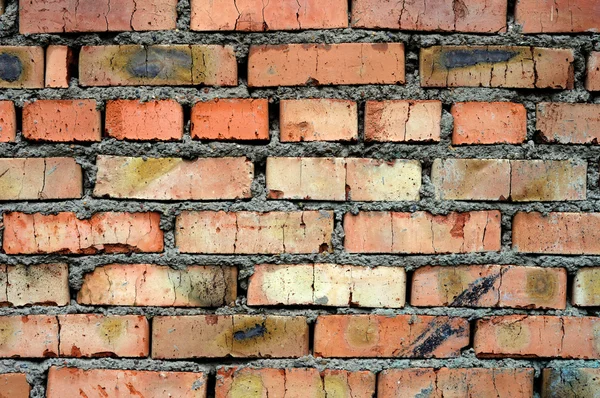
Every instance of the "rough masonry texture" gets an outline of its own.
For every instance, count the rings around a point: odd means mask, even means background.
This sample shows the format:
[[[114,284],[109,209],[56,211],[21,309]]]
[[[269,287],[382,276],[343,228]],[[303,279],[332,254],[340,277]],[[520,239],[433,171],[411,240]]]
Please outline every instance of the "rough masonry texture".
[[[598,398],[600,381],[600,1],[585,0],[0,0],[0,398],[401,398]]]

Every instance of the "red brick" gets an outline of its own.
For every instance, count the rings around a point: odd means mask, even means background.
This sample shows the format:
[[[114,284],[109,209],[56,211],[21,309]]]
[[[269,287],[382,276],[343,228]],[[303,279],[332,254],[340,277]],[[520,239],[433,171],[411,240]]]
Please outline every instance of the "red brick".
[[[427,266],[419,268],[413,273],[411,297],[411,305],[432,307],[441,306],[463,307],[538,308],[565,309],[566,305],[567,277],[566,270],[561,268],[549,268],[502,265],[473,265],[471,266]]]
[[[269,132],[268,99],[216,99],[205,102],[198,102],[192,107],[191,120],[191,136],[195,139],[218,140],[269,140]]]
[[[27,381],[25,374],[21,373],[12,373],[8,374],[0,374],[0,398],[29,398],[31,388]]]
[[[25,0],[19,3],[19,29],[21,34],[42,33],[87,32],[168,30],[176,28],[177,13],[176,8],[177,0],[147,0],[138,3],[134,0],[108,0],[79,2],[75,0]]]
[[[573,89],[574,76],[573,63],[574,59],[573,50],[567,49],[510,46],[435,46],[427,48],[422,48],[420,55],[420,65],[421,87],[481,87]]]
[[[578,269],[574,280],[573,281],[572,304],[578,306],[600,306],[600,267],[586,267]]]
[[[278,369],[268,368],[256,369],[235,367],[228,369],[221,368],[217,370],[216,398],[259,397],[284,397],[291,398],[314,397],[325,397],[329,396],[343,398],[373,398],[375,393],[375,374],[368,371],[357,371],[333,370],[327,369],[321,372],[316,369],[308,368],[296,368]]]
[[[588,58],[587,62],[586,77],[585,86],[587,90],[592,91],[600,91],[600,52],[591,52]]]
[[[88,219],[78,219],[74,212],[62,212],[55,215],[44,215],[40,213],[28,214],[16,212],[4,213],[4,228],[3,249],[6,254],[37,254],[50,253],[73,254],[91,254],[99,252],[114,253],[147,252],[159,252],[163,250],[163,234],[160,228],[160,213],[127,213],[111,212],[97,213]]]
[[[202,398],[206,397],[207,379],[205,373],[125,370],[99,369],[86,370],[74,368],[59,368],[52,366],[48,371],[47,398],[54,398],[113,397],[127,396],[150,397]]]
[[[600,390],[600,369],[596,368],[582,368],[565,367],[561,368],[547,368],[542,370],[542,376],[541,397],[546,398],[593,398],[596,393]]]
[[[398,315],[394,316],[372,315],[324,315],[317,318],[315,333],[314,355],[325,357],[391,357],[414,358],[452,358],[460,355],[460,350],[469,345],[469,324],[467,320],[462,318],[439,316]]]
[[[177,217],[175,231],[175,240],[177,248],[183,253],[229,254],[237,253],[242,254],[262,253],[267,254],[294,253],[311,253],[328,252],[332,250],[331,236],[333,231],[333,211],[318,211],[270,212],[265,213],[247,212],[201,211],[195,212],[187,211],[182,213]]]
[[[552,212],[545,216],[540,213],[534,212],[530,213],[518,212],[514,217],[512,225],[513,226],[512,239],[513,249],[519,252],[528,253],[553,254],[600,254],[600,213],[572,213]]]
[[[452,145],[479,144],[519,144],[525,142],[527,135],[527,113],[525,107],[521,104],[502,102],[463,102],[452,105],[451,112],[454,119],[454,126],[452,140]]]
[[[331,0],[326,3],[322,3],[317,0],[280,0],[272,2],[264,2],[260,0],[232,0],[217,2],[210,0],[191,0],[191,29],[201,31],[263,31],[286,30],[321,29],[344,28],[348,26],[348,4],[346,0]]]
[[[357,103],[349,100],[329,99],[299,99],[295,100],[280,100],[280,141],[285,142],[318,141],[349,141],[353,142],[358,140],[358,118]]]
[[[317,305],[341,307],[371,307],[400,308],[404,306],[405,296],[406,274],[404,268],[387,266],[374,267],[354,266],[331,264],[301,264],[283,265],[263,264],[255,266],[254,273],[250,278],[248,286],[248,305]]]
[[[520,0],[516,2],[515,15],[515,21],[517,25],[521,25],[521,31],[524,33],[564,33],[587,32],[596,32],[600,31],[600,8],[598,4],[595,0]]]
[[[0,162],[0,200],[36,200],[81,198],[83,191],[83,180],[81,168],[73,158],[2,158]]]
[[[16,135],[16,113],[14,103],[11,101],[0,101],[0,143],[5,142],[14,142]]]
[[[344,43],[342,44],[294,44],[250,46],[248,73],[248,83],[250,87],[274,86],[335,85],[342,84],[346,85],[367,84],[390,84],[405,83],[404,56],[404,45],[400,43]]]
[[[26,102],[23,108],[23,134],[26,139],[34,141],[67,142],[86,142],[101,141],[101,114],[97,107],[96,100],[38,100],[33,102]]]
[[[217,307],[234,302],[237,296],[237,267],[203,266],[188,266],[183,269],[174,269],[167,266],[161,266],[149,264],[111,264],[95,268],[94,271],[85,275],[82,286],[77,296],[77,302],[86,305],[190,307]]]
[[[246,358],[257,357],[274,358],[301,357],[309,354],[309,333],[306,318],[297,316],[245,315],[200,315],[196,316],[161,316],[153,318],[152,355],[153,359],[215,358],[223,357]]]
[[[72,50],[67,46],[51,45],[46,48],[45,87],[58,88],[68,88],[71,75],[71,66],[73,63],[73,57]]]
[[[390,142],[440,142],[442,105],[440,101],[423,101],[389,100],[387,101],[367,101],[365,109],[365,141]]]
[[[158,200],[220,200],[246,198],[251,197],[251,186],[254,176],[254,164],[244,157],[230,158],[203,158],[189,161],[179,158],[157,158],[98,156],[96,163],[98,169],[94,191],[94,196],[99,197]]]
[[[0,46],[0,56],[2,59],[3,67],[0,73],[0,88],[44,88],[44,50],[42,47],[26,46]]]
[[[84,86],[191,85],[230,86],[237,86],[237,64],[233,48],[229,46],[207,45],[110,45],[106,46],[82,46],[79,61],[79,83]]]
[[[434,215],[424,212],[407,213],[401,212],[394,212],[362,211],[355,215],[348,213],[344,216],[345,248],[348,252],[359,253],[388,253],[431,254],[479,252],[500,250],[500,211],[478,211],[463,213],[450,213],[446,215]]]
[[[54,357],[58,356],[59,348],[59,329],[58,322],[55,316],[37,315],[29,315],[27,316],[0,316],[0,358],[37,358]]]
[[[521,315],[506,315],[477,320],[474,338],[474,349],[477,357],[484,358],[553,358],[576,359],[600,359],[600,344],[598,331],[600,327],[600,318],[594,317],[573,317]]]
[[[427,368],[415,368],[411,369],[390,369],[382,371],[378,377],[378,398],[413,397],[419,397],[423,391],[434,393],[431,397],[486,397],[509,398],[531,398],[534,394],[534,369],[530,368],[513,369],[495,368],[472,368],[468,369],[454,368],[443,368],[439,369]]]
[[[13,306],[38,305],[50,305],[63,306],[68,305],[70,301],[68,264],[60,263],[59,264],[23,265],[10,266],[0,265],[0,302]]]
[[[597,144],[600,139],[600,104],[578,104],[556,103],[540,103],[537,105],[536,120],[536,127],[544,141],[552,143],[569,144]]]
[[[118,100],[108,101],[106,105],[105,131],[108,136],[121,140],[148,141],[165,141],[182,140],[184,124],[183,110],[181,105],[175,101],[169,99],[157,101],[142,102],[138,100]]]

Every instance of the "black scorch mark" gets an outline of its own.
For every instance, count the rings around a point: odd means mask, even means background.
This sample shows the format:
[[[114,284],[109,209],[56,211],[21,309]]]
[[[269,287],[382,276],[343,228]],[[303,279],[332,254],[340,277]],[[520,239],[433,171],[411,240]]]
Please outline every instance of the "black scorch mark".
[[[458,335],[465,331],[463,326],[455,327],[449,323],[452,321],[450,320],[444,321],[434,320],[428,324],[423,333],[416,338],[414,344],[413,343],[412,355],[416,357],[428,357],[443,343],[449,338],[455,335]],[[438,322],[444,322],[440,325]]]
[[[159,76],[166,77],[172,76],[180,69],[191,70],[192,66],[192,58],[190,53],[178,49],[174,49],[151,47],[142,48],[133,55],[127,63],[126,69],[132,76],[140,78],[155,78]]]
[[[485,50],[479,49],[460,49],[455,50],[444,50],[440,56],[440,63],[447,69],[459,68],[477,65],[481,63],[490,63],[507,62],[518,54],[518,52],[500,49],[489,49]]]
[[[261,337],[265,335],[267,331],[266,327],[262,324],[256,324],[255,326],[248,329],[242,331],[238,331],[233,334],[234,339],[239,341],[240,340],[244,340],[253,338],[257,337]]]
[[[472,306],[476,305],[478,301],[481,297],[492,289],[496,281],[501,275],[501,273],[497,273],[492,275],[480,278],[469,284],[467,288],[458,295],[450,304],[450,306]]]
[[[21,60],[17,56],[5,53],[1,53],[0,56],[0,79],[5,81],[12,82],[19,80],[23,71],[23,66]]]

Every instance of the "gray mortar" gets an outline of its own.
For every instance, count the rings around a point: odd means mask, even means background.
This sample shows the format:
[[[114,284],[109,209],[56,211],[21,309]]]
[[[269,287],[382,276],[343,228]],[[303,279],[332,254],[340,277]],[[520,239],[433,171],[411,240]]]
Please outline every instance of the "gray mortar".
[[[100,143],[86,145],[27,143],[19,133],[16,143],[0,144],[0,157],[40,157],[63,156],[74,157],[84,170],[84,196],[81,200],[7,203],[0,204],[0,210],[51,213],[73,211],[80,217],[88,217],[99,211],[156,211],[161,213],[161,227],[165,233],[165,252],[160,254],[103,254],[88,256],[43,255],[15,256],[0,253],[0,263],[29,265],[59,262],[69,263],[71,304],[65,307],[46,307],[2,308],[0,315],[86,313],[160,315],[220,314],[248,313],[307,316],[312,329],[317,316],[323,314],[418,314],[460,316],[472,321],[486,316],[512,314],[541,314],[583,316],[600,316],[598,309],[579,309],[568,304],[567,310],[537,310],[406,307],[398,310],[353,308],[301,307],[247,307],[245,297],[248,279],[257,263],[290,264],[321,262],[370,266],[401,266],[410,272],[423,265],[496,264],[532,265],[568,268],[570,284],[577,268],[600,265],[600,256],[527,255],[511,251],[511,231],[512,216],[518,211],[559,211],[600,212],[599,172],[600,146],[542,144],[535,139],[535,104],[542,101],[600,103],[600,97],[584,90],[586,56],[593,50],[600,50],[600,34],[523,36],[509,15],[508,33],[493,35],[434,33],[412,33],[347,29],[257,33],[201,33],[188,31],[190,17],[189,0],[179,0],[177,31],[50,35],[46,34],[23,36],[17,32],[17,0],[8,0],[5,13],[0,19],[0,45],[39,45],[62,44],[71,46],[121,44],[218,44],[234,46],[242,77],[250,44],[377,42],[403,42],[406,47],[406,85],[361,86],[249,88],[244,79],[234,88],[190,87],[131,87],[81,88],[73,77],[69,89],[1,90],[0,99],[11,99],[20,107],[26,101],[41,99],[89,98],[97,100],[102,110],[107,99],[124,98],[148,100],[174,98],[188,109],[196,102],[216,98],[270,98],[271,142],[259,144],[245,144],[191,140],[188,119],[182,142],[158,143],[139,143],[105,139]],[[92,193],[96,172],[95,156],[99,154],[130,156],[199,158],[203,157],[246,156],[255,163],[255,174],[251,200],[212,202],[189,201],[174,202],[114,200],[93,198]],[[332,254],[233,255],[201,255],[179,254],[174,244],[174,219],[182,210],[242,210],[263,211],[327,209],[336,213]],[[423,166],[421,201],[376,203],[354,202],[303,202],[266,199],[265,163],[268,156],[324,156],[419,159]],[[436,213],[496,209],[502,212],[502,252],[441,255],[367,255],[344,253],[342,215],[364,210],[427,211]],[[580,159],[588,162],[588,200],[573,202],[518,203],[450,201],[435,201],[429,176],[433,158],[465,158],[556,159]],[[570,48],[575,52],[575,88],[571,90],[523,90],[480,88],[430,89],[420,87],[418,73],[419,48],[440,45],[513,45]],[[239,295],[235,306],[215,309],[196,309],[144,307],[103,307],[81,306],[74,301],[84,274],[98,266],[110,263],[155,263],[180,268],[190,264],[238,266],[239,271]],[[519,359],[479,360],[469,348],[457,359],[328,359],[309,357],[297,359],[229,359],[182,361],[163,361],[148,359],[92,359],[0,360],[0,372],[26,372],[33,387],[31,397],[44,397],[47,370],[51,365],[89,368],[200,371],[210,373],[209,392],[214,388],[216,368],[221,365],[268,367],[307,367],[378,371],[390,368],[425,367],[534,367],[538,381],[543,367],[600,367],[600,361]],[[281,99],[311,97],[352,99],[359,102],[360,140],[354,144],[311,142],[285,144],[279,143],[278,104]],[[363,142],[364,101],[368,99],[437,99],[443,102],[442,138],[439,144],[367,144]],[[521,145],[480,145],[449,148],[453,121],[449,111],[451,103],[462,101],[510,101],[524,104],[528,112],[528,141]],[[509,1],[509,14],[515,2]]]

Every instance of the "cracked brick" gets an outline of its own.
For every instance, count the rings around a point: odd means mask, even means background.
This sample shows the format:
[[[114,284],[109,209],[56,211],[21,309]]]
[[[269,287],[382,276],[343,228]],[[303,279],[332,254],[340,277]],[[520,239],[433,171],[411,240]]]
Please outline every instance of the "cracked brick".
[[[404,100],[387,100],[385,101],[367,101],[365,107],[365,141],[384,142],[440,142],[441,126],[442,105],[441,101],[433,100],[408,101]]]
[[[554,103],[542,102],[537,104],[536,109],[536,130],[539,131],[542,140],[549,143],[570,144],[590,144],[597,145],[600,140],[600,104],[584,104]]]
[[[522,32],[527,34],[534,33],[563,33],[600,32],[600,8],[595,0],[520,0],[516,2],[515,13],[515,20],[516,24],[520,25]]]

